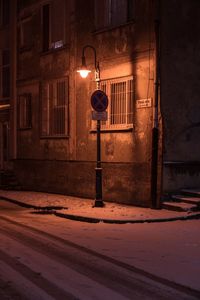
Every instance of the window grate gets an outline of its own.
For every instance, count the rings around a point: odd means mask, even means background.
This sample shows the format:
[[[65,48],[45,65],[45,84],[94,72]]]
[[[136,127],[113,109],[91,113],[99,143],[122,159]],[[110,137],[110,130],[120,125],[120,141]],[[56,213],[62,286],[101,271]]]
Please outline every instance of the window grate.
[[[135,93],[134,92],[134,82],[133,77],[129,77],[119,78],[106,80],[102,80],[100,84],[100,89],[104,91],[108,95],[109,103],[107,111],[108,113],[108,121],[101,121],[102,129],[118,129],[133,128],[133,113]],[[95,125],[93,121],[92,128],[95,128]]]
[[[55,80],[45,83],[42,88],[42,124],[41,128],[42,132],[41,131],[42,136],[59,137],[66,136],[68,133],[68,79],[58,79],[60,80]]]

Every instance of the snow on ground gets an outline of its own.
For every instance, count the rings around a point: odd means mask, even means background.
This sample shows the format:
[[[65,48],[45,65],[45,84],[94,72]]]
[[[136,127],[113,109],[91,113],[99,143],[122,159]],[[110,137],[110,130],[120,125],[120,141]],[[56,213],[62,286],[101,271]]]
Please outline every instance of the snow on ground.
[[[10,191],[0,190],[0,196],[2,196],[17,200],[26,203],[39,206],[61,206],[68,209],[62,209],[62,213],[63,213],[88,217],[100,218],[118,220],[139,220],[160,218],[163,219],[168,218],[185,216],[189,214],[188,212],[181,212],[169,211],[165,209],[158,210],[154,210],[149,208],[144,208],[108,202],[104,202],[105,206],[102,208],[93,207],[94,203],[94,200],[74,197],[62,195],[45,193],[38,192],[22,191]]]
[[[91,223],[75,222],[67,219],[59,218],[53,215],[40,215],[30,214],[30,210],[22,210],[20,220],[24,223],[52,233],[63,238],[129,264],[151,273],[184,285],[200,290],[200,238],[199,233],[200,225],[199,220],[180,221],[159,223],[127,224],[107,224],[102,222],[95,224]],[[96,217],[118,219],[165,218],[177,216],[186,215],[186,213],[172,212],[165,210],[153,210],[146,208],[140,208],[112,203],[106,203],[105,208],[92,208],[94,200],[83,199],[61,195],[49,194],[34,192],[28,192],[0,191],[0,196],[12,198],[24,202],[36,205],[45,206],[58,205],[68,207],[67,213]]]

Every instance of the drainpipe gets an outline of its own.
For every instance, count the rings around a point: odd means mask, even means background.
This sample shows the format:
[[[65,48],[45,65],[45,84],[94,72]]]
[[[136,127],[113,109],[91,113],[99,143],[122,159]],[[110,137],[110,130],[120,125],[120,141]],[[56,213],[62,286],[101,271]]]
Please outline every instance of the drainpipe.
[[[12,139],[11,144],[12,145],[11,156],[12,159],[15,159],[17,154],[17,101],[16,80],[16,66],[17,68],[16,60],[17,36],[16,38],[17,18],[17,1],[15,0],[13,1],[12,2],[12,6],[10,18],[11,18],[11,26],[10,28],[11,32],[10,36],[11,54],[11,71],[12,75],[11,82],[12,89],[11,90],[11,136]]]
[[[154,209],[159,208],[160,203],[159,202],[157,193],[158,191],[158,158],[159,136],[159,131],[158,110],[159,101],[160,79],[160,23],[158,11],[159,5],[159,1],[160,0],[156,1],[156,16],[154,22],[155,45],[155,71],[154,92],[154,96],[153,117],[152,140],[152,147],[151,168],[151,207]]]

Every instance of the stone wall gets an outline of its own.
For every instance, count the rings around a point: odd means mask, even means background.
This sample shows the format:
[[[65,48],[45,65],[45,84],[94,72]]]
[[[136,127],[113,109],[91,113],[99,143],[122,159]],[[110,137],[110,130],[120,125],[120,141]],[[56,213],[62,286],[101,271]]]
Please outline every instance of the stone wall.
[[[89,198],[95,198],[95,162],[60,161],[18,160],[14,162],[15,174],[22,189],[38,191],[45,191]],[[139,164],[120,163],[116,164],[112,163],[102,163],[103,193],[103,200],[107,201],[123,203],[142,206],[150,206],[149,192],[150,188],[149,183],[149,166],[146,164]]]

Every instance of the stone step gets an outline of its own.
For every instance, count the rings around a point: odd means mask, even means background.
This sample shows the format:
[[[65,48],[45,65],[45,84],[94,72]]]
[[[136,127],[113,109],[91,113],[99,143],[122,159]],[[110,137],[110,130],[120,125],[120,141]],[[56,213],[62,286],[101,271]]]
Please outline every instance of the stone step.
[[[200,199],[200,189],[182,189],[180,192],[185,195],[196,197],[199,197]]]
[[[180,212],[193,211],[197,210],[197,205],[193,204],[186,203],[182,202],[176,202],[172,201],[168,202],[166,201],[162,203],[162,208],[169,210],[178,211]]]
[[[173,200],[182,202],[186,203],[195,204],[198,206],[200,206],[200,198],[196,197],[192,197],[181,195],[173,195],[171,196]]]

